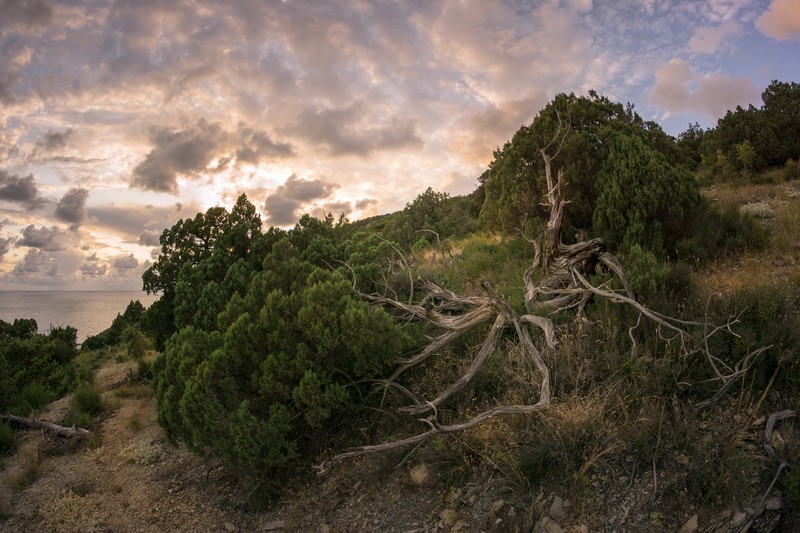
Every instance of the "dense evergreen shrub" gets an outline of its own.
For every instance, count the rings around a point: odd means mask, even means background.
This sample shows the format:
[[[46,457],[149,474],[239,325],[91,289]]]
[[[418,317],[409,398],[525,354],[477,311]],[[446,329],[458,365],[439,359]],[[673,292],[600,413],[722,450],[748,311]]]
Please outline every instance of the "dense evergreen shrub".
[[[47,335],[37,333],[37,323],[31,319],[18,319],[10,324],[0,320],[0,411],[13,409],[27,415],[31,408],[38,408],[51,399],[69,392],[76,385],[78,372],[74,360],[77,355],[77,329],[70,327],[53,328]]]
[[[663,256],[668,251],[674,250],[676,241],[687,233],[686,222],[699,203],[699,193],[697,185],[689,171],[683,168],[670,165],[663,155],[646,145],[640,137],[616,132],[607,136],[608,140],[602,151],[605,155],[597,176],[596,188],[597,198],[593,216],[594,233],[603,237],[608,245],[613,248],[641,246]]]
[[[302,438],[331,425],[340,415],[358,408],[357,400],[364,392],[363,380],[379,375],[409,345],[409,338],[384,311],[374,309],[354,296],[349,281],[337,273],[321,269],[299,258],[298,250],[286,240],[277,244],[264,261],[264,270],[253,278],[245,295],[234,294],[217,320],[218,328],[210,332],[187,325],[171,338],[164,353],[153,363],[158,404],[158,420],[171,440],[184,442],[193,450],[219,449],[232,463],[267,468],[277,466],[289,460],[304,444]]]

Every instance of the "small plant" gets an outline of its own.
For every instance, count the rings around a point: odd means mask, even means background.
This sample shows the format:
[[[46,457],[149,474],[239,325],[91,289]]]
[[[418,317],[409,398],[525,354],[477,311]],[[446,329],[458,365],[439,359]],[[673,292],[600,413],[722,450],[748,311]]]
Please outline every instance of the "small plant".
[[[98,450],[102,445],[102,440],[101,436],[96,433],[93,433],[87,437],[86,436],[85,442],[86,448],[90,450]]]
[[[38,448],[25,450],[20,459],[21,469],[11,480],[12,485],[17,491],[21,491],[28,487],[37,479],[39,475],[40,458]]]
[[[71,406],[77,413],[89,415],[97,415],[102,411],[103,407],[101,396],[102,392],[98,387],[85,383],[76,388],[71,401]]]
[[[127,351],[128,356],[136,360],[140,360],[144,357],[147,346],[147,338],[136,326],[129,326],[124,329],[122,334],[123,344]]]
[[[135,432],[139,431],[142,427],[142,423],[138,413],[136,413],[129,419],[128,423],[128,427],[131,431]]]
[[[143,359],[139,359],[137,366],[137,375],[138,379],[147,381],[152,380],[153,376],[151,365],[151,363]]]
[[[41,383],[37,382],[33,382],[25,386],[20,393],[20,407],[26,411],[33,411],[41,409],[52,401],[53,397],[53,393],[48,387]]]

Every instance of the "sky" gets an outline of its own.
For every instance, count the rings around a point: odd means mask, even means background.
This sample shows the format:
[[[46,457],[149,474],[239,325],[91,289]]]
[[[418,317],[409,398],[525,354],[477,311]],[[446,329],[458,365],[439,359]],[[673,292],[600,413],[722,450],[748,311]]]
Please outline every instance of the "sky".
[[[352,220],[401,209],[429,187],[453,195],[469,194],[497,150],[559,92],[585,94],[592,89],[616,101],[632,103],[639,114],[676,136],[694,122],[708,128],[735,106],[761,105],[760,95],[773,79],[800,82],[800,0],[274,0],[0,0],[0,290],[140,290],[142,273],[157,258],[159,234],[179,220],[218,205],[230,208],[241,193],[246,193],[267,226],[291,227],[302,214],[343,213]]]

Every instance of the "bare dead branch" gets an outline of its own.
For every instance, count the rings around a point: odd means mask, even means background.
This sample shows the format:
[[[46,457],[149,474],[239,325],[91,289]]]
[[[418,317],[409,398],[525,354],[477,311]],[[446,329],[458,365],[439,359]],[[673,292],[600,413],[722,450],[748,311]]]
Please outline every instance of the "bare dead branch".
[[[773,414],[768,419],[765,429],[765,442],[764,447],[771,456],[774,452],[772,445],[772,438],[775,424],[781,420],[795,416],[796,412],[792,410],[784,410]]]
[[[568,201],[564,198],[565,175],[562,167],[553,172],[553,161],[559,155],[570,129],[564,127],[558,114],[559,125],[549,144],[539,151],[544,162],[547,187],[545,198],[551,212],[544,228],[535,239],[524,234],[524,220],[520,231],[533,248],[533,260],[523,274],[525,315],[520,315],[493,294],[492,288],[483,283],[487,296],[468,296],[456,294],[429,281],[417,280],[417,292],[409,264],[397,248],[389,243],[399,256],[401,267],[408,272],[411,289],[408,301],[401,302],[395,293],[389,297],[388,283],[382,295],[361,295],[375,305],[385,307],[398,319],[425,323],[437,330],[425,347],[408,358],[396,361],[398,365],[388,379],[376,382],[387,390],[391,388],[399,391],[411,402],[399,412],[414,415],[428,413],[428,417],[417,420],[428,427],[422,432],[395,441],[357,447],[335,456],[315,468],[323,475],[334,465],[351,458],[420,444],[433,436],[464,431],[496,416],[531,414],[549,408],[551,395],[549,369],[531,335],[531,326],[543,332],[542,349],[553,349],[557,346],[555,326],[549,316],[574,310],[579,318],[590,297],[595,297],[632,308],[638,315],[636,324],[628,329],[632,357],[636,356],[638,346],[634,333],[644,317],[653,323],[661,339],[679,343],[682,356],[701,354],[708,363],[721,386],[715,396],[697,405],[697,409],[712,404],[736,381],[748,371],[756,357],[769,347],[754,350],[732,368],[710,351],[709,338],[720,333],[735,335],[732,328],[739,320],[739,316],[730,316],[725,324],[717,325],[710,324],[708,308],[703,322],[685,320],[656,312],[638,301],[623,266],[617,258],[606,250],[603,239],[577,236],[578,242],[568,245],[562,243],[562,233]],[[513,325],[514,347],[525,357],[530,358],[541,381],[538,400],[528,405],[502,405],[487,409],[465,420],[445,423],[439,419],[438,407],[471,382],[491,355],[499,349],[501,338],[511,330]],[[484,328],[490,321],[477,353],[467,369],[458,379],[438,392],[433,400],[422,402],[408,388],[396,382],[401,375],[477,328]],[[588,280],[599,270],[611,274],[611,280],[596,285]],[[613,279],[622,284],[622,290],[611,289]],[[551,155],[550,150],[557,141],[559,145]]]

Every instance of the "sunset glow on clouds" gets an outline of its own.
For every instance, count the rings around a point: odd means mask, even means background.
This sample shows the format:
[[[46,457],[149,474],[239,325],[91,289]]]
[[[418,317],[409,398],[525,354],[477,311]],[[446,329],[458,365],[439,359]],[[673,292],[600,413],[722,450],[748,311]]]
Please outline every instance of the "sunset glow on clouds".
[[[0,0],[0,289],[46,288],[141,288],[140,275],[155,255],[161,230],[212,205],[230,206],[242,191],[257,206],[266,225],[291,226],[301,214],[343,213],[353,219],[398,210],[428,187],[453,194],[471,193],[495,150],[559,92],[585,93],[591,89],[621,102],[631,101],[645,118],[659,121],[674,135],[696,121],[709,127],[730,107],[760,104],[760,93],[772,79],[800,80],[800,8],[798,0],[626,1],[617,2],[441,0],[437,2],[313,1]]]

